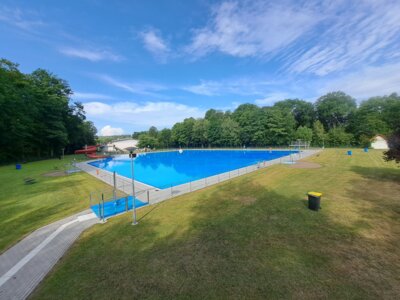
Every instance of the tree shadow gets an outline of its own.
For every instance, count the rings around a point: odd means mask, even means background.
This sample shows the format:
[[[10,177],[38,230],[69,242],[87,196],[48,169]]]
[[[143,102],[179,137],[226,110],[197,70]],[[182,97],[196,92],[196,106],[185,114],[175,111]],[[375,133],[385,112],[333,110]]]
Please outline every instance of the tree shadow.
[[[353,166],[352,165],[351,170],[352,171],[359,174],[365,178],[380,181],[392,181],[396,183],[400,183],[400,168],[396,169],[395,168],[373,167],[369,167]]]

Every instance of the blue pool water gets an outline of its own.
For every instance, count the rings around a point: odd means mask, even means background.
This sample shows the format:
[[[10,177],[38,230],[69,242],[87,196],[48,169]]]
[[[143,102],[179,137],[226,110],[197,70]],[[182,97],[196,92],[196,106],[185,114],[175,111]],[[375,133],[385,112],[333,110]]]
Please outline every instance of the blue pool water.
[[[181,184],[226,172],[256,164],[259,162],[267,161],[290,155],[292,153],[297,153],[297,151],[283,151],[227,150],[184,150],[182,154],[178,151],[147,153],[140,154],[134,161],[134,166],[135,180],[162,189]],[[92,162],[90,164],[96,167],[113,172],[126,177],[131,178],[130,158],[126,155]]]
[[[133,197],[131,196],[127,196],[129,197],[117,199],[112,201],[104,202],[104,211],[103,208],[103,204],[101,203],[95,204],[91,206],[91,208],[98,218],[102,218],[104,212],[104,218],[107,218],[114,215],[125,212],[132,209],[133,207]],[[135,199],[135,207],[138,208],[147,205],[147,203],[143,202],[136,198]]]

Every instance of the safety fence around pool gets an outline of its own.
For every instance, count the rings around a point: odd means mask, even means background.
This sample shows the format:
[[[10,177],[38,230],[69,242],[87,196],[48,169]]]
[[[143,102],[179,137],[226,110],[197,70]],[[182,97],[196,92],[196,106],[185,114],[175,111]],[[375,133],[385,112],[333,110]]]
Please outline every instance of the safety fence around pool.
[[[174,197],[195,191],[241,176],[252,172],[278,164],[289,164],[294,163],[298,160],[313,155],[321,150],[306,150],[299,153],[292,154],[288,156],[268,161],[261,161],[256,164],[227,172],[204,178],[186,183],[177,185],[172,184],[169,188],[159,189],[135,180],[135,198],[141,203],[150,204],[155,204]],[[101,169],[95,167],[85,162],[76,163],[76,167],[97,178],[108,184],[123,194],[111,197],[105,197],[108,199],[113,199],[113,201],[104,201],[112,203],[106,205],[105,212],[103,216],[108,214],[114,209],[116,214],[121,213],[123,209],[128,210],[132,208],[129,200],[122,200],[117,203],[112,202],[117,199],[123,199],[132,194],[132,180],[126,177]],[[91,195],[91,207],[101,202],[98,197],[93,205]],[[101,215],[95,212],[98,216]]]

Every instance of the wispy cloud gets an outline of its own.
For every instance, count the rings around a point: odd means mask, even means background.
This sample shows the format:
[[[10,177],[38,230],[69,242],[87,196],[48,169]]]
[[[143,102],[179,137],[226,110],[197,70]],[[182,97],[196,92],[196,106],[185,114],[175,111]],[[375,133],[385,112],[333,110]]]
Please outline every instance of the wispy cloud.
[[[93,50],[81,48],[65,47],[59,49],[60,53],[61,53],[67,56],[80,58],[95,62],[103,60],[106,60],[118,62],[124,59],[119,55],[117,55],[109,51],[103,50]]]
[[[264,56],[284,48],[307,32],[316,24],[320,21],[321,17],[309,7],[298,5],[291,5],[288,1],[284,1],[277,3],[262,1],[244,1],[240,2],[224,2],[214,7],[212,15],[212,20],[204,27],[195,31],[195,34],[190,45],[186,49],[186,51],[196,56],[201,56],[214,51],[218,51],[230,55],[238,57],[254,56],[257,57]]]
[[[391,0],[371,1],[365,0],[356,2],[338,1],[333,5],[325,7],[320,7],[320,13],[327,17],[315,33],[311,44],[306,43],[296,45],[296,54],[287,53],[282,57],[287,62],[285,68],[289,71],[295,73],[312,73],[321,76],[334,72],[353,68],[360,65],[372,64],[381,61],[394,59],[400,45],[400,2]]]
[[[359,71],[348,74],[327,83],[321,88],[319,90],[320,94],[336,90],[341,90],[360,100],[375,96],[380,96],[390,94],[394,92],[400,93],[400,63],[395,64],[388,64],[380,66],[370,67],[366,67]]]
[[[72,98],[73,98],[77,100],[105,100],[114,99],[111,96],[97,93],[90,93],[78,92],[74,92]]]
[[[269,91],[281,83],[277,80],[271,80],[254,77],[243,77],[241,78],[233,78],[225,79],[217,81],[201,81],[200,83],[192,85],[182,87],[183,90],[196,94],[208,96],[217,96],[227,94],[240,95],[244,96],[251,95],[255,95],[262,96]]]
[[[98,74],[93,76],[108,84],[131,93],[135,94],[151,96],[159,98],[166,98],[166,96],[158,93],[157,92],[168,89],[164,86],[156,83],[139,81],[140,82],[129,82],[122,80],[114,78],[108,75],[98,75]]]
[[[256,99],[255,102],[257,105],[264,106],[268,106],[272,105],[276,102],[287,99],[288,99],[294,96],[290,94],[282,92],[275,92],[267,94],[264,98],[258,99]]]
[[[120,102],[113,104],[108,104],[101,102],[90,102],[83,104],[88,117],[96,120],[105,121],[112,119],[121,124],[126,124],[132,127],[156,126],[161,128],[171,126],[175,123],[181,121],[185,118],[190,117],[200,117],[204,116],[204,111],[200,108],[173,102],[147,102],[143,103],[129,102]]]
[[[299,74],[311,74],[319,76],[324,76],[335,72],[353,69],[357,67],[390,61],[397,62],[400,58],[398,51],[400,47],[400,2],[393,0],[363,0],[354,2],[341,0],[333,1],[322,1],[315,0],[303,1],[285,0],[277,2],[253,0],[255,1],[225,1],[213,7],[210,19],[206,26],[195,30],[191,42],[185,49],[187,53],[197,58],[213,52],[219,52],[236,57],[259,57],[271,59],[279,63],[281,69],[284,73]],[[201,91],[204,87],[196,87]]]
[[[157,58],[163,61],[165,61],[170,50],[168,46],[166,41],[161,37],[161,33],[158,31],[154,29],[150,29],[140,33],[140,36],[143,42],[145,48],[150,52]]]
[[[37,15],[36,13],[23,11],[18,8],[11,8],[2,6],[4,7],[0,7],[0,21],[10,25],[18,28],[22,30],[31,32],[38,28],[46,25]]]

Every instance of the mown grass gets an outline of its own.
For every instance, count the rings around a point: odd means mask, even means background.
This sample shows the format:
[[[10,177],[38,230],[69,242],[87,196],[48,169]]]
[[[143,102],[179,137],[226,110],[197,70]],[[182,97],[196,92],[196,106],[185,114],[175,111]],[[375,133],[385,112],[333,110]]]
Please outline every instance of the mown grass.
[[[258,171],[219,185],[139,210],[140,224],[132,227],[130,213],[111,219],[105,224],[94,226],[83,235],[33,295],[33,299],[137,299],[141,298],[166,299],[239,299],[244,298],[273,299],[277,298],[308,299],[322,298],[339,299],[395,299],[400,293],[400,169],[393,164],[384,162],[380,151],[366,153],[354,149],[352,158],[346,155],[344,150],[329,149],[308,160],[322,164],[321,169],[293,169],[285,165],[276,166]],[[311,190],[323,192],[322,210],[316,213],[307,209],[305,193]]]
[[[0,253],[4,251],[29,233],[56,220],[66,217],[74,213],[87,209],[89,204],[89,193],[97,189],[105,189],[106,185],[87,174],[83,173],[77,173],[66,176],[56,177],[50,177],[42,175],[51,172],[63,171],[66,164],[72,160],[73,156],[66,156],[64,160],[54,159],[23,164],[21,170],[16,170],[15,165],[1,166],[0,171]],[[28,185],[25,184],[24,179],[29,177],[35,179],[36,183]]]

